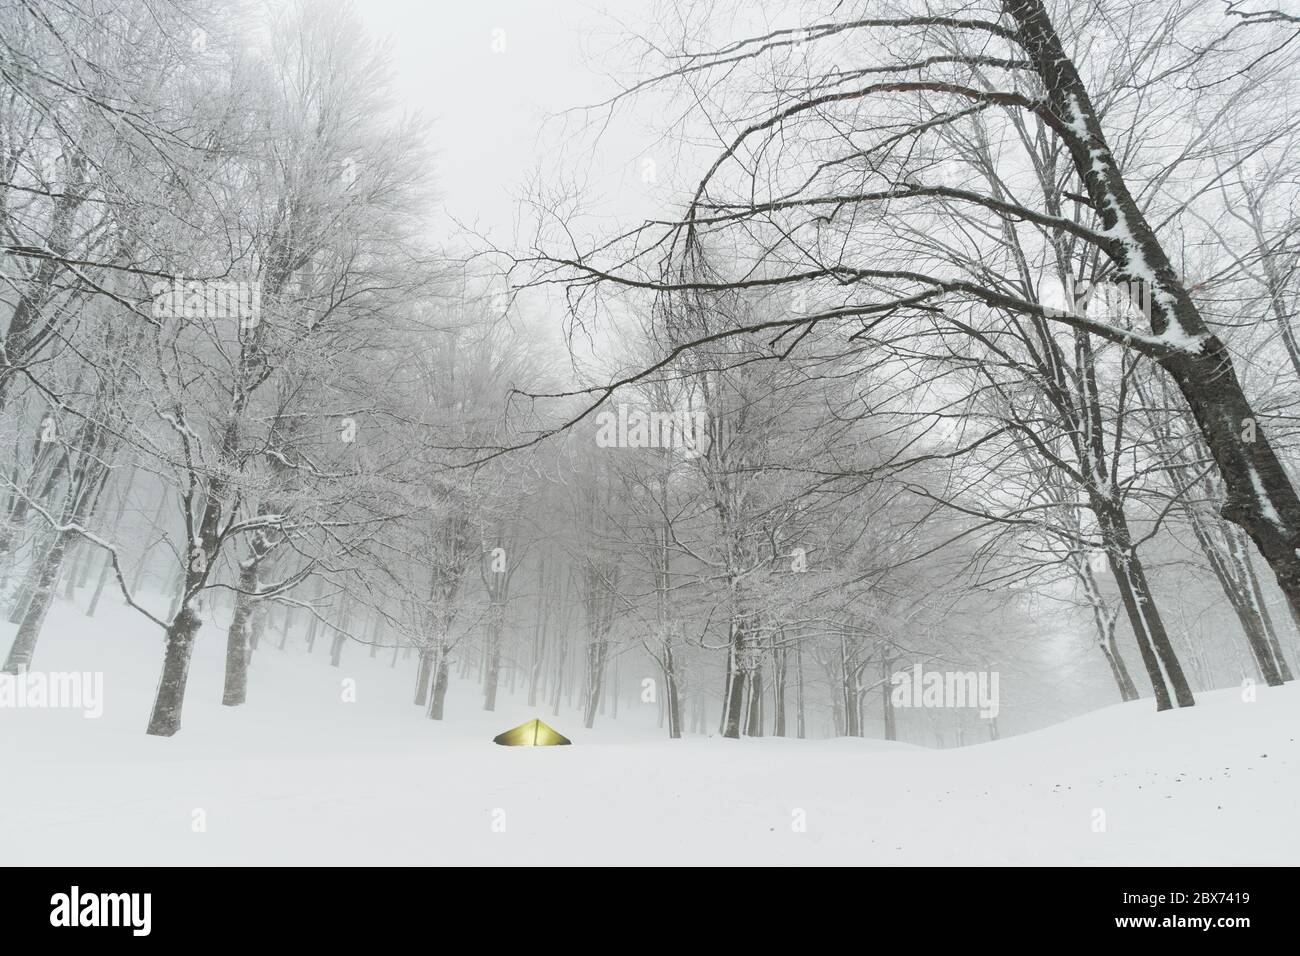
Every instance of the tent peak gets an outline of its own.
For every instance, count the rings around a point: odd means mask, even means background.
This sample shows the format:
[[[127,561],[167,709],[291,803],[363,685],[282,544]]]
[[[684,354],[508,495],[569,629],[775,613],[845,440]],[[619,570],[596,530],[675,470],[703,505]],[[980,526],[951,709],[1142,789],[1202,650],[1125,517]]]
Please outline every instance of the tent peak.
[[[518,726],[504,732],[492,739],[495,744],[506,746],[541,746],[568,745],[573,743],[537,717]]]

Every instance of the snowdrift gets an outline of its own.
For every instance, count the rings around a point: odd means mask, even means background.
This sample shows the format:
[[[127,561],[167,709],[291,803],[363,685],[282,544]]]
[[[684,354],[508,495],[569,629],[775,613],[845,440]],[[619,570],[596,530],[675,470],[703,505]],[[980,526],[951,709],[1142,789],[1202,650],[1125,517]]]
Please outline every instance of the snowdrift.
[[[869,740],[665,740],[649,705],[583,730],[576,712],[534,707],[507,696],[495,713],[484,713],[472,687],[452,686],[445,723],[430,722],[410,702],[412,664],[349,645],[337,670],[319,645],[313,658],[293,639],[285,652],[265,643],[254,658],[246,707],[220,706],[223,634],[210,627],[199,638],[181,733],[168,740],[143,735],[161,654],[158,632],[128,610],[109,606],[92,622],[64,603],[54,608],[34,665],[45,671],[103,671],[103,716],[88,719],[75,709],[0,709],[0,863],[82,865],[206,864],[1083,864],[1293,864],[1300,859],[1300,829],[1292,824],[1300,782],[1300,687],[1259,688],[1252,703],[1236,688],[1202,695],[1194,709],[1156,715],[1149,700],[1117,705],[1035,733],[949,751]],[[574,739],[571,747],[510,748],[492,745],[494,733],[536,716],[553,723]]]

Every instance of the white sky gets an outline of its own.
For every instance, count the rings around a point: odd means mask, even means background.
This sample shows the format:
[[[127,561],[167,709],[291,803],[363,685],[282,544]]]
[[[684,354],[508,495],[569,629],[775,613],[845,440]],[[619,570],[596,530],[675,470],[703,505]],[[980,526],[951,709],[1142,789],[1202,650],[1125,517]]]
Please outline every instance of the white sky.
[[[440,190],[447,213],[469,226],[492,234],[500,243],[510,240],[516,213],[515,199],[530,173],[552,161],[552,147],[563,138],[557,125],[543,126],[548,116],[604,98],[615,88],[598,71],[609,64],[588,58],[593,42],[597,47],[618,28],[596,3],[577,0],[473,0],[467,3],[432,0],[358,0],[358,11],[374,36],[392,38],[400,93],[406,102],[433,118]],[[614,135],[601,151],[599,176],[608,180],[629,177],[637,169],[637,137]],[[620,18],[645,16],[649,0],[622,0],[613,6]]]

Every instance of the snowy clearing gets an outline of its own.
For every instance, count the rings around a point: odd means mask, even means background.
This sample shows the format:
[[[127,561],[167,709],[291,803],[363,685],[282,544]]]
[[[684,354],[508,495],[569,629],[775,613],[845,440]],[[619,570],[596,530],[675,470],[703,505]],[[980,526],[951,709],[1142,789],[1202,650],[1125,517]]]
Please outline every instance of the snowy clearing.
[[[319,646],[313,661],[264,645],[254,659],[248,705],[221,708],[222,634],[208,627],[198,640],[182,731],[169,740],[143,734],[161,653],[156,632],[120,606],[107,609],[92,623],[64,604],[55,607],[37,664],[41,670],[104,670],[104,716],[92,721],[70,710],[0,710],[0,755],[7,774],[0,805],[0,856],[6,864],[78,865],[377,864],[1290,864],[1300,857],[1300,836],[1290,821],[1300,780],[1300,690],[1259,688],[1257,702],[1245,703],[1236,689],[1201,695],[1196,708],[1156,715],[1149,699],[1108,708],[1038,732],[955,750],[935,750],[871,740],[663,739],[650,706],[583,731],[576,710],[552,716],[506,696],[495,713],[483,713],[473,685],[452,685],[446,724],[429,721],[409,701],[412,667],[349,645],[337,670]],[[492,735],[538,715],[575,741],[573,747],[511,748],[493,746]],[[357,703],[341,702],[342,680],[356,680]],[[1104,812],[1105,832],[1093,832],[1097,809]]]

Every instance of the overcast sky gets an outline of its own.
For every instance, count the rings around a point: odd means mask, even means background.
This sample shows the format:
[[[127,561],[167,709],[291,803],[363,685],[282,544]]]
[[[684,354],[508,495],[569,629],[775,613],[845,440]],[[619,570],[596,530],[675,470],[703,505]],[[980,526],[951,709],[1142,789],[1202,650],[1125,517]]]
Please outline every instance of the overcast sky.
[[[598,0],[477,0],[473,3],[414,3],[410,0],[366,0],[357,7],[375,36],[392,38],[402,97],[435,120],[434,139],[439,151],[437,173],[445,206],[452,217],[507,240],[515,213],[513,198],[530,172],[547,163],[558,136],[556,124],[542,130],[547,116],[606,97],[613,87],[598,71],[603,64],[587,57],[600,55],[601,36],[610,36],[616,28]],[[601,175],[618,176],[636,171],[638,143],[625,131],[606,138],[600,159]],[[622,0],[617,6],[618,16],[635,18],[649,8],[648,0]],[[596,35],[596,52],[592,55],[591,36]]]

